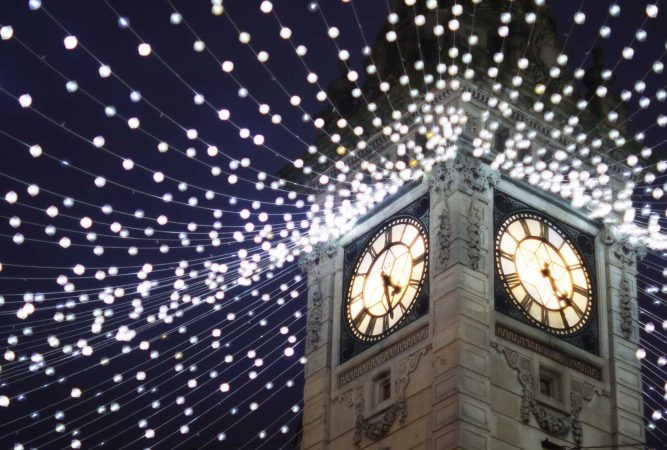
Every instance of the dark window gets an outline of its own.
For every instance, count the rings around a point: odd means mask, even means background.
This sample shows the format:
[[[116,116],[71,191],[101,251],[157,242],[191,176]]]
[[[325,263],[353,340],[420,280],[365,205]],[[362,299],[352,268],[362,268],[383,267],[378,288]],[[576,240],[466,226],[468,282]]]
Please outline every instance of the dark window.
[[[391,379],[390,372],[386,371],[377,376],[373,381],[373,398],[375,406],[382,403],[391,398]]]
[[[542,395],[561,401],[561,374],[553,370],[542,367],[539,368],[539,390]]]

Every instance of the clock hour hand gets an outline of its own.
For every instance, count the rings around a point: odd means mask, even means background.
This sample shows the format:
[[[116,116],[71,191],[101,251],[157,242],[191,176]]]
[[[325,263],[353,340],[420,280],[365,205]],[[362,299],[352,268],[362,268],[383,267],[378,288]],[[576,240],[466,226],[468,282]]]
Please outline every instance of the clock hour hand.
[[[388,305],[388,311],[391,319],[392,317],[393,319],[393,308],[392,304],[393,294],[390,298],[389,292],[389,288],[390,286],[396,288],[392,285],[391,281],[391,277],[384,272],[383,270],[382,272],[382,278],[384,286],[384,290]]]
[[[551,274],[550,267],[549,269],[549,265],[546,261],[541,271],[542,275],[549,280],[552,291],[560,301],[564,302],[567,305],[569,305],[571,301],[567,295],[563,293],[559,292],[559,290],[555,280]]]

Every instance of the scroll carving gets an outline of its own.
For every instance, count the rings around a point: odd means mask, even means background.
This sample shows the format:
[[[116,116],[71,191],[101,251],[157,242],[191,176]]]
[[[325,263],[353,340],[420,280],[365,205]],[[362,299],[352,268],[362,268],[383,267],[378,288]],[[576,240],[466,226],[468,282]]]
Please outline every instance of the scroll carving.
[[[566,415],[558,414],[551,411],[534,398],[532,368],[531,361],[517,352],[492,342],[492,346],[500,353],[503,354],[508,365],[517,372],[517,377],[522,389],[522,397],[520,414],[523,422],[528,423],[532,416],[541,429],[555,436],[563,438],[572,432],[572,438],[576,444],[581,444],[583,440],[583,431],[579,416],[586,402],[590,402],[595,395],[610,395],[590,384],[573,380],[571,384],[570,401],[570,412]]]
[[[394,423],[403,423],[407,417],[407,402],[405,396],[405,391],[409,382],[410,374],[415,371],[422,356],[427,353],[429,347],[427,346],[415,352],[409,356],[399,364],[397,377],[395,383],[396,401],[387,409],[382,413],[378,419],[372,420],[364,418],[364,402],[362,398],[355,404],[356,417],[355,432],[353,438],[353,442],[356,448],[360,448],[362,442],[364,437],[372,441],[376,441],[381,439],[389,433]]]

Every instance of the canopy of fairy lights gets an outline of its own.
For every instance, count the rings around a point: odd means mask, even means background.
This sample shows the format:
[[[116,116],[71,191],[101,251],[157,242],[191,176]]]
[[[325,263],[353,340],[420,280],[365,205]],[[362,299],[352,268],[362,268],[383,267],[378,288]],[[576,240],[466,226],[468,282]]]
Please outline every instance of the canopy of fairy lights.
[[[203,446],[225,441],[238,448],[292,445],[299,429],[304,351],[306,278],[296,265],[301,257],[351,231],[357,221],[406,185],[428,179],[432,171],[465,151],[505,177],[526,182],[602,223],[617,238],[648,251],[639,276],[641,345],[635,356],[643,362],[647,427],[656,439],[667,442],[664,425],[667,316],[664,311],[667,271],[665,222],[667,95],[663,62],[667,49],[666,21],[657,0],[567,3],[538,0],[341,0],[281,3],[267,0],[151,3],[104,0],[93,6],[72,0],[64,4],[33,0],[0,6],[0,32],[2,112],[8,119],[0,121],[0,222],[0,440],[5,448],[88,447],[174,448],[176,438],[184,445]],[[556,28],[549,7],[561,17]]]

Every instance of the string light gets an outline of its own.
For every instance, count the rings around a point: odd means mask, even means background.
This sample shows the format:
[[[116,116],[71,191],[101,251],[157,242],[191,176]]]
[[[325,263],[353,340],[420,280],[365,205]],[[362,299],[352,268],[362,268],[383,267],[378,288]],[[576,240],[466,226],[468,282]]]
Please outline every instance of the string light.
[[[581,126],[592,103],[606,104],[613,95],[610,83],[620,66],[641,59],[641,43],[653,38],[642,23],[630,42],[621,42],[617,64],[599,70],[601,83],[594,87],[595,99],[579,98],[567,71],[574,55],[558,54],[549,62],[526,51],[530,44],[514,40],[514,25],[536,27],[540,16],[532,11],[522,17],[514,10],[500,12],[495,34],[501,47],[488,62],[478,60],[475,8],[479,2],[453,4],[446,24],[431,20],[438,3],[429,0],[423,13],[414,0],[405,0],[410,21],[390,10],[387,29],[380,39],[399,52],[401,69],[396,77],[386,77],[365,40],[361,50],[340,47],[349,40],[344,27],[327,20],[329,6],[310,1],[305,9],[323,19],[322,38],[333,43],[332,59],[344,66],[337,99],[319,83],[326,77],[307,63],[318,47],[297,42],[301,28],[283,23],[273,2],[263,0],[255,12],[259,21],[273,17],[279,25],[271,40],[288,42],[304,70],[302,90],[286,89],[293,80],[280,80],[274,67],[289,63],[261,33],[240,30],[220,1],[212,1],[211,15],[227,17],[238,40],[233,44],[250,50],[253,58],[215,59],[218,76],[227,76],[242,102],[254,102],[253,109],[269,123],[271,131],[242,124],[248,113],[230,105],[211,105],[216,93],[194,90],[194,76],[177,70],[160,55],[162,41],[152,39],[155,49],[106,1],[118,32],[134,33],[134,48],[115,47],[120,56],[140,55],[156,61],[186,89],[169,94],[170,109],[183,92],[188,104],[210,108],[222,127],[234,127],[234,139],[203,141],[209,130],[205,124],[182,125],[155,105],[149,79],[132,89],[111,54],[95,56],[73,33],[85,36],[82,23],[70,32],[37,0],[29,1],[30,10],[44,13],[67,34],[59,48],[90,56],[85,69],[98,72],[104,85],[120,86],[131,103],[132,116],[123,115],[126,104],[104,105],[104,91],[92,83],[63,76],[74,68],[40,61],[59,76],[67,93],[84,93],[109,119],[122,120],[134,148],[123,157],[108,148],[118,148],[115,134],[89,130],[79,133],[90,146],[84,161],[59,159],[57,146],[20,142],[31,164],[47,164],[61,176],[71,173],[88,176],[90,192],[63,197],[62,207],[40,203],[54,192],[22,175],[7,180],[20,185],[5,191],[9,246],[40,245],[67,258],[79,258],[77,250],[87,247],[100,261],[128,258],[134,261],[120,269],[79,260],[53,270],[34,266],[35,276],[43,272],[58,290],[39,293],[3,292],[0,305],[18,319],[23,335],[10,337],[2,374],[44,373],[51,377],[72,358],[86,365],[105,349],[120,348],[119,357],[147,359],[146,366],[112,380],[123,388],[133,379],[137,399],[150,392],[154,366],[172,364],[182,392],[199,392],[209,386],[210,395],[228,402],[229,416],[251,417],[265,402],[233,399],[246,386],[260,385],[277,392],[294,386],[295,369],[283,381],[267,380],[267,368],[281,360],[303,365],[303,346],[295,330],[304,330],[299,308],[292,322],[268,319],[272,313],[303,299],[303,279],[293,276],[289,284],[281,278],[299,257],[317,245],[343,236],[364,216],[407,183],[427,178],[436,165],[455,159],[463,135],[473,143],[472,154],[500,172],[562,198],[592,218],[601,218],[615,235],[648,248],[663,265],[667,239],[663,229],[665,161],[649,162],[663,143],[643,144],[667,124],[665,114],[655,114],[649,127],[630,137],[622,128],[631,118],[614,106],[589,129]],[[139,419],[140,439],[160,443],[175,433],[191,438],[200,422],[196,403],[184,393],[176,400],[163,398],[145,403],[158,414],[167,402],[182,405],[186,421],[168,430],[156,420]],[[654,59],[648,72],[621,92],[621,100],[650,113],[667,95],[645,78],[663,73],[662,62]],[[40,90],[16,93],[2,87],[2,92],[58,131],[74,130],[53,112],[37,109],[45,99]],[[242,354],[229,350],[247,319],[250,328],[271,326],[281,342],[259,339]],[[271,97],[243,80],[251,67],[267,72],[271,85],[282,90],[289,113],[263,97]],[[118,411],[123,401],[93,406],[95,387],[73,387],[63,374],[72,401],[80,402],[98,416]],[[163,16],[193,35],[186,43],[197,53],[215,54],[194,31],[186,14],[173,10]],[[190,355],[196,349],[204,355],[225,349],[226,355],[205,382]],[[666,359],[648,344],[636,350],[636,359],[662,377]],[[267,172],[264,155],[281,161],[312,182],[294,181]],[[219,323],[211,333],[198,333],[196,318],[181,326],[193,309],[207,308]],[[282,417],[254,433],[262,442],[296,427]],[[444,89],[483,110],[478,122],[471,125],[467,106],[444,106]],[[422,41],[426,27],[431,27],[438,46],[438,64],[430,64]],[[0,406],[9,408],[24,400],[11,381],[1,388]],[[285,148],[266,145],[281,130],[303,148],[305,156]],[[188,171],[188,161],[200,162],[206,169],[195,185],[170,172]],[[315,144],[305,142],[291,120],[313,124],[322,138]],[[1,26],[0,38],[31,52],[9,24]],[[175,167],[144,157],[149,148],[168,162],[174,153],[184,157],[182,166]],[[595,22],[581,9],[569,14],[573,29]],[[67,432],[69,446],[80,448],[90,430]],[[367,121],[339,106],[348,100],[364,107]],[[661,338],[659,319],[643,323],[642,332]],[[605,20],[595,39],[608,40],[616,31]],[[160,346],[177,334],[190,334],[166,353]],[[658,4],[643,4],[647,21],[659,17]],[[19,266],[3,258],[2,275],[15,276]],[[361,87],[370,79],[387,109]],[[188,255],[161,268],[160,254]],[[156,116],[170,119],[159,137],[154,135]],[[225,365],[248,364],[233,380]],[[213,440],[226,440],[232,428],[212,431]],[[333,111],[330,115],[309,111],[315,101]],[[574,80],[586,80],[583,60],[573,72]],[[607,11],[611,19],[624,16],[620,7],[613,3]],[[57,414],[56,432],[65,434],[65,415]],[[456,45],[441,49],[440,36],[451,35]],[[400,52],[407,38],[415,48],[408,58]],[[539,66],[548,66],[537,83],[530,74]],[[247,311],[239,307],[239,298],[256,300]],[[644,287],[645,294],[658,298],[665,292]],[[632,202],[632,194],[648,198],[641,206]],[[136,213],[123,206],[141,199]],[[24,354],[32,347],[47,346],[47,351]],[[186,140],[183,150],[166,142]],[[113,366],[116,357],[108,357],[100,367]],[[664,380],[652,377],[650,385],[660,388]],[[367,57],[370,61],[359,67],[356,55]],[[509,82],[500,76],[511,63]],[[650,420],[663,420],[659,407]],[[482,106],[474,91],[488,97]],[[118,189],[128,196],[120,202],[116,196]],[[148,148],[139,135],[153,138]],[[110,155],[116,155],[115,165],[105,164]],[[395,101],[400,89],[406,102]],[[121,283],[121,277],[133,277],[133,282]],[[212,256],[192,258],[190,252]],[[297,415],[298,405],[286,411]]]

